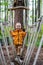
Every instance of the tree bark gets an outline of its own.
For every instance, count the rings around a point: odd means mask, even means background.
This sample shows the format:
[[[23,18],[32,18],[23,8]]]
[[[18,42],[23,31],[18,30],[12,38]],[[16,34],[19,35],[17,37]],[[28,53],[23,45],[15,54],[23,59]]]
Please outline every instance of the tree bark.
[[[23,9],[17,9],[16,11],[15,9],[15,14],[14,23],[14,27],[15,29],[15,24],[18,22],[20,22],[22,26],[22,30],[24,28],[23,23]],[[24,0],[19,0],[21,1],[17,0],[14,5],[14,7],[20,6],[24,6]]]
[[[22,26],[22,30],[23,28],[23,9],[18,9],[16,10],[15,11],[15,15],[14,22],[14,26],[15,28],[15,24],[18,22],[20,22]]]

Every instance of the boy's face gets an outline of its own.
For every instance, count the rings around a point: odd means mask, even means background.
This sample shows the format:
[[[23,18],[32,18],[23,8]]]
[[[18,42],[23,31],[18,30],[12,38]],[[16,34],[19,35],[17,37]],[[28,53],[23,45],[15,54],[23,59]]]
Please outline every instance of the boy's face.
[[[21,29],[21,23],[20,25],[16,25],[16,29],[19,29],[17,30]]]

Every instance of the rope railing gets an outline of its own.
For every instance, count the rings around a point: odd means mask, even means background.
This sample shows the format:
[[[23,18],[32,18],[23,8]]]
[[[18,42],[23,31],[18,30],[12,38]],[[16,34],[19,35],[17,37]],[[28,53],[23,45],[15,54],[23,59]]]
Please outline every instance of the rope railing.
[[[26,63],[24,65],[27,65],[29,62],[33,51],[35,46],[35,43],[36,43],[42,22],[41,23],[39,27],[39,30],[37,35],[37,37],[36,37],[36,33],[34,35],[32,43],[30,43],[31,45],[30,46],[28,44],[27,53],[26,54],[27,55],[24,62]],[[37,31],[38,26],[37,26],[36,31]],[[36,38],[35,37],[36,37]],[[35,40],[34,40],[35,39]],[[36,41],[35,41],[36,40]]]
[[[31,41],[27,41],[29,42],[26,54],[25,59],[24,63],[25,62],[26,63],[28,59],[29,54],[30,56],[30,51],[32,43],[31,42],[33,36],[33,40],[34,42],[34,38],[32,33],[30,40]],[[36,27],[36,29],[37,29],[37,28]],[[35,37],[35,34],[34,35]],[[25,63],[25,65],[26,65],[26,64]]]
[[[2,28],[4,28],[1,22],[1,32],[3,36],[3,41],[6,48],[7,54],[9,59],[10,65],[11,65],[11,62],[9,52],[7,45],[7,40],[5,38],[3,31],[4,29]]]
[[[38,49],[34,60],[33,65],[36,65],[39,54],[42,46],[43,40],[43,34],[42,36]]]
[[[29,58],[30,57],[28,60],[28,65],[31,58],[31,56],[34,50],[36,42],[38,38],[38,35],[41,29],[41,26],[43,21],[41,19],[40,22],[41,20],[40,24],[39,29],[36,35],[33,45],[31,50],[30,54]]]
[[[2,62],[1,61],[2,65],[3,65],[3,61],[4,63],[4,65],[7,65],[6,60],[4,56],[3,50],[2,49],[1,44],[0,42],[0,46],[1,58],[0,58]]]
[[[16,50],[14,44],[13,46],[13,41],[11,37],[10,32],[9,30],[6,31],[9,31],[9,35],[8,33],[10,43],[12,44],[10,44],[12,47],[12,49],[14,53],[14,59],[16,56]],[[7,29],[7,26],[6,27]]]

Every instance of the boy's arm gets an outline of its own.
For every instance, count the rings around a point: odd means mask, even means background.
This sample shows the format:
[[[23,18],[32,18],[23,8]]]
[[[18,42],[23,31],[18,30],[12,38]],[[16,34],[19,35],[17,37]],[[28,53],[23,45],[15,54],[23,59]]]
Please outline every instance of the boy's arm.
[[[26,32],[23,32],[23,37],[27,36],[26,35]]]
[[[14,31],[10,31],[11,36],[15,36],[15,32]]]

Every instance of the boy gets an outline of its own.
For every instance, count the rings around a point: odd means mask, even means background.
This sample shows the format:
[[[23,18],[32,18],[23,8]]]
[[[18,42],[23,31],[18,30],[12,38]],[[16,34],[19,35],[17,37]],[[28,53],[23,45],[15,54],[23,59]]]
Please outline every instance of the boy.
[[[15,45],[17,56],[20,56],[20,52],[22,47],[24,38],[26,34],[26,32],[24,32],[21,28],[21,23],[17,22],[19,23],[16,23],[15,27],[16,29],[15,30],[10,32],[11,36],[12,36],[14,45]]]

